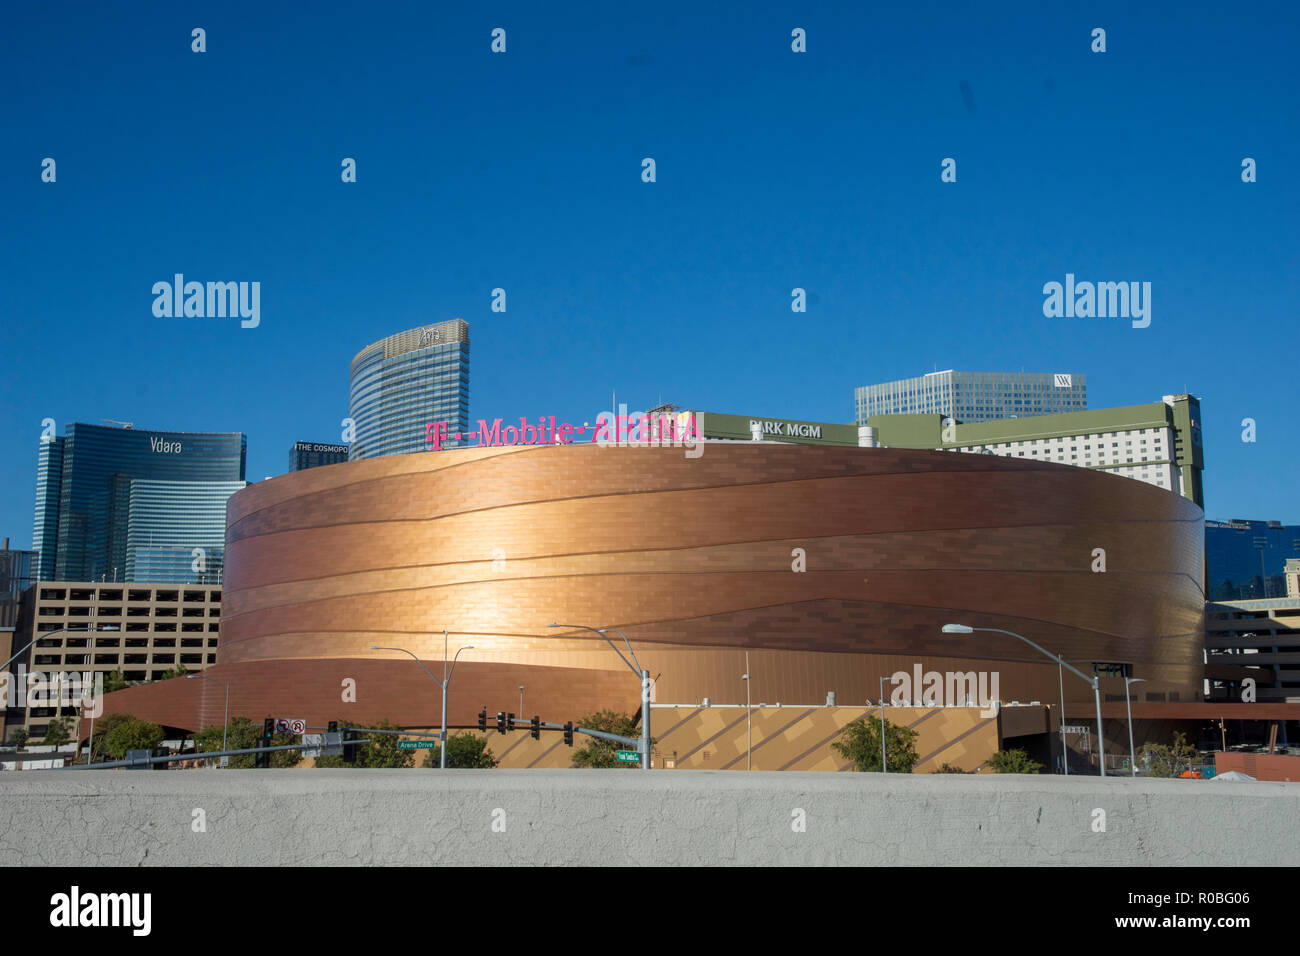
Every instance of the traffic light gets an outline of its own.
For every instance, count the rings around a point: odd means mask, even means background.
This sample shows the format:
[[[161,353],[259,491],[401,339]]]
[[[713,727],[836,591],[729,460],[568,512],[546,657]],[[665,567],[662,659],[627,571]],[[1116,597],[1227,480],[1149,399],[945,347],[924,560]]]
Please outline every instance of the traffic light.
[[[497,717],[497,731],[500,735],[506,733],[506,721],[504,712],[498,712]]]
[[[350,745],[348,742],[354,739],[352,731],[349,727],[342,730],[342,762],[346,764],[354,764],[357,762],[356,745]]]
[[[329,721],[327,727],[327,732],[332,733],[338,733],[338,721]]]
[[[478,725],[480,733],[486,733],[487,725],[487,713],[486,708],[483,708],[478,715]]]
[[[531,730],[530,732],[533,739],[540,739],[540,717],[536,715],[531,719]]]
[[[565,745],[572,747],[574,740],[573,722],[566,722],[563,729],[563,737]]]
[[[274,734],[275,722],[273,718],[267,717],[264,721],[263,732],[258,744],[259,748],[263,748],[270,746]],[[255,769],[268,769],[270,765],[270,754],[265,749],[260,749],[255,755]]]
[[[515,728],[515,715],[508,712],[506,716],[506,724],[509,731],[513,732]]]

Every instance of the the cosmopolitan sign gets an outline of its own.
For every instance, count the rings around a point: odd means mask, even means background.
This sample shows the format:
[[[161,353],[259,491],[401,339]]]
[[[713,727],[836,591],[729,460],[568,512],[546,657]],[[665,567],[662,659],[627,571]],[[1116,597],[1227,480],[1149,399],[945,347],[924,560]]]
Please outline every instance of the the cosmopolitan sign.
[[[309,452],[346,453],[349,451],[349,446],[345,444],[325,444],[305,442],[297,442],[294,447],[294,451]]]
[[[585,437],[590,427],[592,443],[605,447],[683,447],[689,459],[702,455],[703,443],[698,421],[690,412],[679,416],[652,415],[642,412],[626,413],[626,406],[620,406],[618,416],[611,412],[600,412],[595,427],[566,423],[558,424],[554,416],[538,418],[536,424],[525,417],[519,418],[519,425],[503,425],[503,419],[495,419],[490,426],[486,420],[479,419],[477,430],[450,432],[448,422],[431,422],[426,425],[426,441],[432,451],[440,451],[448,440],[466,443],[473,447],[502,447],[549,444],[572,444],[577,436]]]

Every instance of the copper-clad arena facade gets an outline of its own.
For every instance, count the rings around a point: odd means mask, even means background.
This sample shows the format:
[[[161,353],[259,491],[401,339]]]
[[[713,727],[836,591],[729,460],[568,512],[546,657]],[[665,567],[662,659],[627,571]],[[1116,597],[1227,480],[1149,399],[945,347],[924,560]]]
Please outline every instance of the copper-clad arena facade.
[[[561,723],[606,708],[631,711],[639,704],[639,684],[609,647],[589,632],[548,628],[552,622],[622,629],[653,676],[656,703],[744,703],[747,650],[753,703],[822,704],[831,690],[842,705],[877,699],[880,677],[899,671],[998,671],[1003,701],[1057,701],[1057,667],[1013,638],[990,634],[946,635],[939,629],[949,621],[1022,633],[1089,673],[1094,662],[1128,663],[1147,702],[1201,699],[1203,512],[1188,500],[1136,480],[1045,462],[912,450],[712,441],[692,458],[682,448],[555,445],[450,450],[350,462],[297,472],[252,485],[229,500],[220,648],[208,675],[230,684],[232,715],[392,721],[408,726],[435,726],[441,704],[437,686],[408,656],[371,645],[408,649],[441,677],[444,628],[453,654],[464,645],[449,695],[449,723],[471,726],[479,710],[516,711],[523,684],[526,714]],[[181,728],[221,723],[224,689],[210,682],[171,681],[114,694],[109,706]],[[1088,684],[1066,674],[1066,700],[1092,701]],[[1123,694],[1123,679],[1107,678],[1102,691]]]

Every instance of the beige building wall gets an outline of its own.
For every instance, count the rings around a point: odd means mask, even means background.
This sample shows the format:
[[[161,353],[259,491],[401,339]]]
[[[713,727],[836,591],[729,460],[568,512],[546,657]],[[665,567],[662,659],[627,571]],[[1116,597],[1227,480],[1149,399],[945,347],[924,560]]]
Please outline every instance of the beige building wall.
[[[850,770],[852,764],[832,748],[849,722],[880,713],[876,708],[850,707],[755,706],[749,714],[752,722],[748,744],[745,706],[683,706],[652,708],[652,735],[655,740],[653,765],[656,769],[745,770],[749,755],[751,770],[795,770],[836,772]],[[985,715],[976,707],[928,708],[886,707],[886,722],[910,727],[919,734],[913,744],[920,759],[912,772],[935,773],[944,762],[966,771],[976,771],[999,747],[999,717]],[[517,725],[516,731],[502,735],[490,729],[487,736],[488,747],[503,769],[559,769],[571,767],[573,752],[590,739],[577,733],[573,749],[564,745],[560,731],[543,731],[538,741]],[[427,758],[416,756],[417,765]]]
[[[14,649],[22,647],[38,634],[48,633],[24,657],[28,671],[104,674],[120,669],[129,683],[157,680],[179,665],[195,673],[215,662],[219,636],[222,590],[220,585],[199,585],[48,581],[38,583],[29,593],[13,642]],[[6,738],[15,726],[24,725],[33,739],[43,738],[56,707],[27,708],[23,699],[7,715]],[[58,708],[62,716],[78,716],[79,707]],[[18,661],[8,668],[16,681]]]

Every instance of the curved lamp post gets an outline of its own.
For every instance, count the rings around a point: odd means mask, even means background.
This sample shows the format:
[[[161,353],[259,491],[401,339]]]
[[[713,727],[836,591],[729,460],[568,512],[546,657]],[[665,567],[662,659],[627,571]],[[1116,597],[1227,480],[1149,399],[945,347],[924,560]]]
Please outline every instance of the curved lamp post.
[[[90,635],[103,632],[102,628],[92,628],[88,622],[85,632],[66,627],[46,632],[42,632],[12,655],[4,664],[0,665],[0,671],[7,672],[8,665],[29,649],[40,641],[61,633],[86,633]],[[92,709],[90,736],[88,740],[88,763],[90,759],[89,748],[93,748],[93,736],[94,710]],[[93,637],[90,637],[90,645],[87,649],[89,658],[93,662],[94,655]],[[55,712],[57,716],[60,709],[56,700]],[[79,747],[79,743],[77,748],[74,752],[74,763]],[[81,717],[78,716],[78,730]],[[90,670],[93,676],[93,663]]]
[[[220,684],[224,686],[226,691],[225,696],[225,712],[223,728],[223,738],[222,751],[227,751],[227,739],[229,716],[229,700],[230,686],[228,683],[221,681],[199,674],[189,674],[186,679],[198,679]],[[228,767],[228,756],[223,755],[221,759],[221,767]]]
[[[1098,734],[1098,750],[1100,775],[1105,777],[1104,750],[1104,740],[1102,734],[1102,718],[1100,704],[1099,681],[1096,676],[1090,677],[1063,660],[1059,655],[1053,654],[1022,635],[1007,630],[995,628],[979,628],[956,624],[947,624],[942,627],[942,632],[948,634],[969,634],[976,631],[999,633],[1017,638],[1057,662],[1059,666],[1069,670],[1091,684],[1094,693]],[[1064,720],[1064,712],[1060,717]]]
[[[1145,682],[1144,678],[1133,678],[1125,676],[1125,686],[1126,708],[1128,723],[1130,750],[1130,757],[1131,775],[1136,777],[1136,768],[1132,720],[1129,688],[1132,683]]]
[[[459,648],[448,670],[447,651],[448,634],[444,628],[444,677],[441,681],[428,670],[418,656],[405,648],[370,646],[370,650],[384,650],[397,651],[407,654],[421,666],[434,682],[438,684],[442,692],[442,721],[440,739],[440,769],[446,769],[447,747],[446,717],[447,713],[447,690],[454,668],[456,661],[463,650],[473,649],[473,645],[465,645]]]
[[[650,770],[650,672],[641,668],[626,636],[622,631],[612,628],[594,628],[582,625],[552,623],[547,627],[572,628],[585,629],[597,634],[609,644],[629,668],[640,679],[642,694],[642,733],[641,737],[642,769]],[[618,649],[604,632],[610,629],[623,638],[630,660]]]

